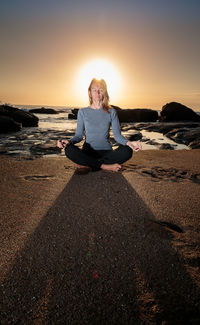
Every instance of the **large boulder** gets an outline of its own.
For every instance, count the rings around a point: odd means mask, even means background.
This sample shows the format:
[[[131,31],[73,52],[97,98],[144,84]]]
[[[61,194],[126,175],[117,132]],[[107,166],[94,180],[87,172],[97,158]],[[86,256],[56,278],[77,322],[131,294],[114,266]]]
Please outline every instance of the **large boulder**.
[[[68,119],[77,119],[77,116],[79,109],[75,108],[70,111],[72,112],[68,114]]]
[[[42,107],[42,108],[31,109],[28,111],[32,113],[43,114],[57,114],[59,113],[55,110],[50,108],[46,108]]]
[[[7,105],[1,105],[0,108],[0,116],[6,116],[11,118],[16,122],[22,124],[23,127],[33,127],[38,126],[38,123],[39,119],[33,114],[17,108]]]
[[[117,110],[118,117],[120,122],[154,122],[158,120],[158,112],[154,110],[150,109],[123,109],[121,110]]]
[[[21,124],[16,122],[11,118],[7,116],[1,116],[0,114],[0,133],[16,132],[17,131],[21,130],[22,125]]]
[[[160,119],[165,122],[174,121],[200,121],[200,116],[191,109],[186,106],[176,102],[170,102],[163,106],[160,115],[161,115]]]
[[[117,112],[122,110],[123,109],[119,107],[114,105],[111,105],[111,107],[115,109]]]

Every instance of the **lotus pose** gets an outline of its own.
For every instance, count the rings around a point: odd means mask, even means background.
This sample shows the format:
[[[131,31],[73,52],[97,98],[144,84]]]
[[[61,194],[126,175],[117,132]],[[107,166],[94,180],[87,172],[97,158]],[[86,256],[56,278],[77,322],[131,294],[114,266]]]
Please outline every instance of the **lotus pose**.
[[[60,148],[64,148],[66,156],[72,161],[77,164],[77,169],[81,172],[104,170],[109,170],[117,173],[121,168],[121,164],[125,162],[131,158],[133,151],[137,151],[141,150],[141,145],[140,141],[129,141],[121,135],[119,120],[116,111],[109,104],[109,97],[106,82],[102,79],[98,80],[94,78],[91,82],[88,89],[89,102],[90,106],[80,109],[79,108],[77,119],[77,127],[75,136],[68,140],[58,140],[56,145]],[[117,149],[113,150],[109,140],[110,125],[112,128],[114,138],[119,145]],[[85,133],[85,141],[81,150],[75,144],[81,142]]]

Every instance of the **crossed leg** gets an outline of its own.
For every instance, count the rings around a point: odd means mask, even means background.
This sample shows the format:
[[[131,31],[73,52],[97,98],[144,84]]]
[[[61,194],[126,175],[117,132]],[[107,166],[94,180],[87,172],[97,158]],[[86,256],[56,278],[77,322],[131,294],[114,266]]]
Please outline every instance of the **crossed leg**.
[[[65,149],[65,153],[68,158],[75,163],[79,165],[79,169],[81,165],[82,166],[90,167],[93,171],[97,171],[101,169],[114,171],[116,172],[121,169],[120,163],[121,164],[128,160],[132,157],[132,150],[130,147],[121,145],[115,150],[95,150],[87,143],[83,145],[83,149],[81,149],[76,146],[72,144],[67,145]]]

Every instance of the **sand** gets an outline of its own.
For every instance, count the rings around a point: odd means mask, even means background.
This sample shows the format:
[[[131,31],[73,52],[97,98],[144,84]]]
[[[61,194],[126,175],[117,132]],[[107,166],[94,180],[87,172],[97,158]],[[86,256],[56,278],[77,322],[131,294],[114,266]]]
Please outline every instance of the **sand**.
[[[200,222],[200,150],[159,151],[152,150],[135,153],[132,159],[125,164],[122,171],[118,173],[102,171],[81,175],[74,174],[75,166],[64,157],[29,160],[4,156],[0,156],[0,204],[1,236],[0,240],[1,260],[0,274],[1,278],[0,297],[2,298],[0,324],[200,324]]]

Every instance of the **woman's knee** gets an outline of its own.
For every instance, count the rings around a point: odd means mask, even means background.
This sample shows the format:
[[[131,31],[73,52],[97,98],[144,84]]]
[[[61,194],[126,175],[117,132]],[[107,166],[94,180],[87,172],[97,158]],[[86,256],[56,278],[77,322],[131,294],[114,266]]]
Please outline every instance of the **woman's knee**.
[[[131,158],[133,154],[133,150],[128,146],[126,145],[121,147],[123,147],[122,151],[123,149],[123,155],[126,160],[132,159]]]
[[[73,156],[74,148],[75,146],[72,144],[68,144],[65,148],[65,155],[69,158],[71,158],[72,154]]]

